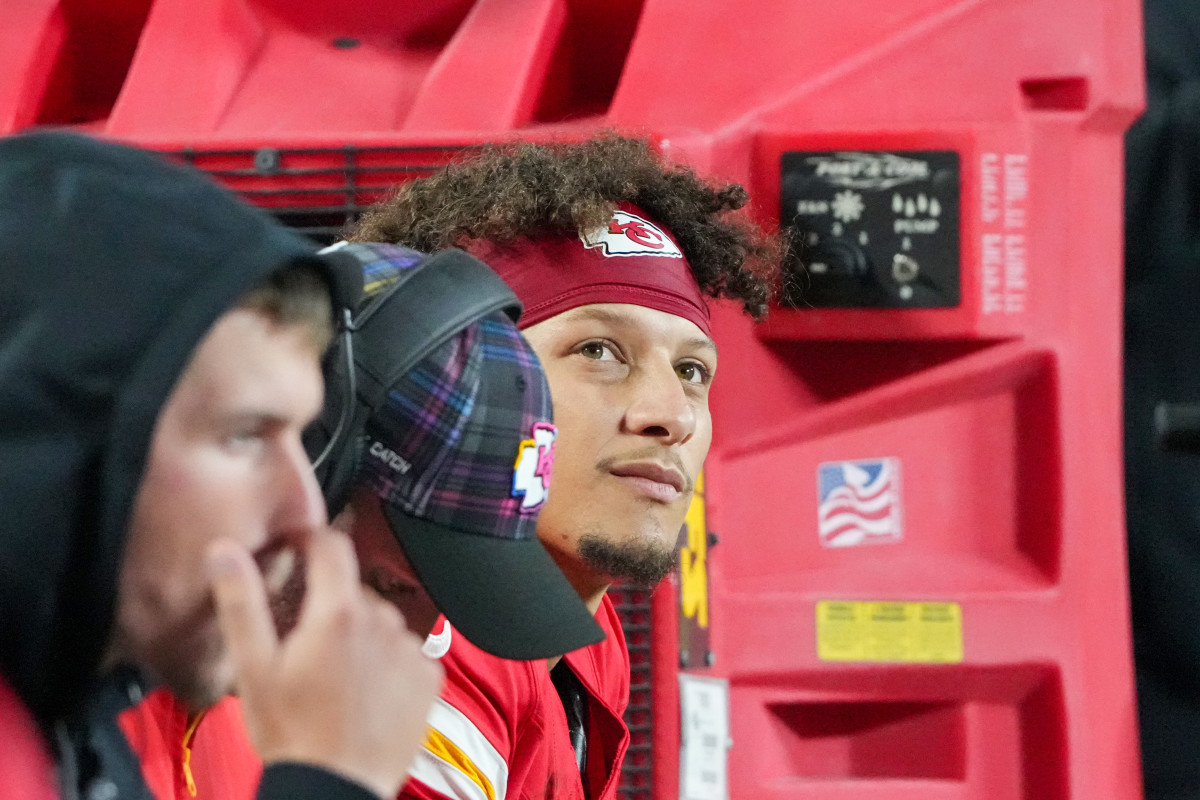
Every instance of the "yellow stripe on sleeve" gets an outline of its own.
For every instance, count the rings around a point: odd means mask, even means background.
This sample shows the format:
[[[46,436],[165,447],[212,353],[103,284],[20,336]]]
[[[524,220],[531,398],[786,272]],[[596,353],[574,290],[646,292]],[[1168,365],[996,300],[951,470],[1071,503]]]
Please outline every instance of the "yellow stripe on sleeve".
[[[430,753],[448,763],[478,786],[487,800],[496,800],[495,790],[490,780],[471,760],[466,754],[451,741],[434,728],[428,728],[424,746]]]
[[[468,717],[444,700],[438,699],[430,713],[424,746],[413,763],[409,774],[439,794],[458,800],[505,800],[507,790],[508,766],[503,757]]]

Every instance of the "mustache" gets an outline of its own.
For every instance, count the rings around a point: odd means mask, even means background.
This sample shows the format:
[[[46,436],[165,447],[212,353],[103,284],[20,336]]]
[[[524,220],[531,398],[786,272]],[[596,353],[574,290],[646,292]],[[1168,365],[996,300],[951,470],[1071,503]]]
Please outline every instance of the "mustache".
[[[615,465],[647,461],[658,463],[664,463],[676,469],[682,476],[685,482],[683,494],[689,494],[694,491],[695,483],[694,478],[685,467],[679,454],[673,450],[664,451],[661,445],[652,445],[642,449],[619,455],[603,458],[595,465],[598,471],[608,473]]]

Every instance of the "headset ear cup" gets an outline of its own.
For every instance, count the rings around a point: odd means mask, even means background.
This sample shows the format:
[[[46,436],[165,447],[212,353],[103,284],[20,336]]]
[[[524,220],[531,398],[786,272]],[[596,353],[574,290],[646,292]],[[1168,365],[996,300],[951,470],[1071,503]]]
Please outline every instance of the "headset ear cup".
[[[345,405],[349,399],[346,350],[345,342],[340,336],[326,353],[323,362],[323,373],[325,380],[325,396],[321,413],[303,432],[302,441],[308,456],[313,465],[317,481],[328,507],[333,478],[344,457],[344,453],[353,430],[342,418]],[[340,441],[332,441],[336,436]]]
[[[345,508],[349,501],[361,458],[364,440],[363,429],[370,411],[360,400],[356,399],[354,412],[350,419],[347,433],[330,454],[328,472],[322,486],[322,491],[326,502],[328,515],[331,520]]]
[[[321,414],[305,431],[303,441],[307,453],[314,464],[314,470],[325,501],[329,518],[336,516],[348,502],[361,455],[364,428],[371,411],[370,406],[359,390],[371,379],[355,364],[355,380],[351,381],[348,372],[348,350],[344,339],[339,339],[326,353],[323,368],[326,384],[326,397]],[[325,457],[317,461],[323,452]]]

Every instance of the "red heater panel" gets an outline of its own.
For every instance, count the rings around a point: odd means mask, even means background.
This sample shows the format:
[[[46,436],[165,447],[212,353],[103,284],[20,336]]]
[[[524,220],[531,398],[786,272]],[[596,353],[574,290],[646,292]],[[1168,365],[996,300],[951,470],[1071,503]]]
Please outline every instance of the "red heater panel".
[[[255,0],[31,0],[0,7],[0,132],[61,123],[177,154],[324,241],[394,183],[424,174],[470,147],[494,140],[578,138],[608,127],[652,136],[666,155],[750,188],[754,218],[782,229],[796,248],[781,301],[757,327],[728,307],[714,312],[722,363],[712,402],[716,434],[702,495],[682,536],[683,570],[654,594],[621,593],[638,672],[630,720],[635,740],[622,791],[633,798],[1132,800],[1140,795],[1126,584],[1119,428],[1122,133],[1142,105],[1140,6],[1133,0],[875,0],[838,4],[768,0],[683,3],[670,0],[442,0],[424,3]]]

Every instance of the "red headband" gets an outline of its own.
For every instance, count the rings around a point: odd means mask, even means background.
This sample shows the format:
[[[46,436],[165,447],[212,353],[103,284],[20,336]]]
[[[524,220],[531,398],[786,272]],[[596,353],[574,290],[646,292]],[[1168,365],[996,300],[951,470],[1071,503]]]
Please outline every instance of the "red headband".
[[[508,283],[525,307],[519,326],[524,328],[568,310],[592,303],[628,303],[658,310],[688,319],[711,338],[709,311],[690,266],[671,234],[646,218],[644,212],[629,204],[620,204],[606,227],[582,236],[560,235],[520,239],[512,243],[498,244],[482,240],[470,243],[466,248],[490,266]]]

